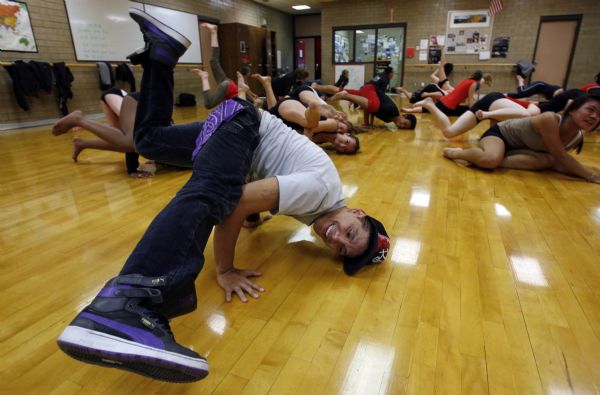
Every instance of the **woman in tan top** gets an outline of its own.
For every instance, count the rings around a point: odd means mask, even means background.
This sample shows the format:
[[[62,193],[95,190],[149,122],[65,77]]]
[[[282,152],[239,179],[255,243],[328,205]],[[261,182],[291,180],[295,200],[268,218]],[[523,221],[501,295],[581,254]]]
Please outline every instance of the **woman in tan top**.
[[[483,134],[479,142],[479,146],[466,149],[456,148],[446,148],[443,156],[456,161],[465,161],[480,168],[493,169],[500,167],[529,170],[542,170],[549,169],[580,177],[589,182],[600,183],[600,174],[584,166],[567,152],[577,147],[579,152],[583,143],[583,131],[589,131],[597,127],[600,120],[600,97],[586,95],[575,100],[566,110],[563,117],[551,112],[544,113],[530,118],[514,119],[501,122],[495,125]]]

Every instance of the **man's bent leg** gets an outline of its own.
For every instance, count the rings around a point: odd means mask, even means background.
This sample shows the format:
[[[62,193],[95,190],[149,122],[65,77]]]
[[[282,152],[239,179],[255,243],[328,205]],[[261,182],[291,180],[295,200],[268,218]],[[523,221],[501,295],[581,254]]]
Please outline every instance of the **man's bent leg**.
[[[74,358],[90,363],[123,369],[164,381],[187,382],[199,380],[208,375],[208,364],[204,358],[176,342],[166,318],[187,312],[195,307],[195,290],[193,282],[204,264],[203,251],[213,226],[231,212],[239,200],[245,177],[258,141],[259,117],[246,109],[218,128],[196,156],[192,178],[154,220],[127,261],[120,275],[109,281],[90,305],[85,308],[60,335],[58,343],[63,351]]]
[[[191,178],[172,200],[153,221],[125,264],[121,274],[139,273],[148,276],[168,276],[176,284],[194,282],[204,262],[203,251],[212,228],[231,212],[239,200],[245,177],[249,169],[254,150],[258,142],[259,118],[251,107],[242,111],[230,121],[221,125],[202,148],[194,161],[194,168]]]

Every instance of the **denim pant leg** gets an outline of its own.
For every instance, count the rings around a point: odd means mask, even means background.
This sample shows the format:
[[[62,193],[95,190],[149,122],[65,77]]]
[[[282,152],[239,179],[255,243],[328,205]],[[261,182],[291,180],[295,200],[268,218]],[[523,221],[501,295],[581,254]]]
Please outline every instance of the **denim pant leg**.
[[[167,276],[166,295],[194,281],[198,275],[204,263],[203,252],[213,227],[217,224],[233,210],[240,199],[245,177],[249,170],[254,151],[259,141],[258,129],[260,121],[254,109],[242,111],[230,121],[222,124],[206,143],[195,158],[192,176],[172,200],[157,216],[150,225],[123,267],[121,274],[138,273],[147,276]]]
[[[161,163],[167,164],[180,167],[193,168],[192,157],[196,140],[202,128],[202,122],[195,122],[187,124],[164,126],[156,126],[144,129],[144,133],[136,134],[135,143],[136,151],[143,156]]]
[[[173,97],[174,83],[173,68],[148,59],[142,62],[143,72],[134,128],[136,135],[140,129],[144,129],[151,126],[169,126],[171,122],[174,102]]]
[[[192,167],[191,156],[195,146],[195,141],[201,129],[201,122],[183,125],[171,125],[173,109],[173,89],[174,85],[173,68],[148,59],[142,63],[144,69],[135,121],[134,140],[136,151],[147,158],[162,163],[183,167]]]

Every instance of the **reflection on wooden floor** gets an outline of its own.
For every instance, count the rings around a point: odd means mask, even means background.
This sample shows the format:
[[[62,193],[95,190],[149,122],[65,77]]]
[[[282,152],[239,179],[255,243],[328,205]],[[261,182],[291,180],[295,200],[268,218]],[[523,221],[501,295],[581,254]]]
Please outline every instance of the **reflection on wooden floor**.
[[[2,157],[0,220],[1,270],[0,344],[2,389],[10,394],[146,394],[150,393],[361,394],[484,394],[598,393],[600,382],[600,187],[556,174],[505,170],[490,172],[460,167],[440,156],[447,144],[428,115],[423,115],[415,131],[397,131],[382,127],[361,136],[362,152],[356,156],[331,155],[340,172],[350,207],[362,207],[385,223],[393,241],[387,261],[351,277],[343,275],[340,263],[303,226],[289,218],[277,217],[256,230],[243,230],[237,250],[237,266],[258,269],[264,273],[259,282],[266,290],[258,301],[226,303],[216,281],[211,247],[206,251],[207,261],[197,283],[200,309],[171,323],[179,342],[207,357],[212,371],[206,379],[193,385],[168,385],[123,372],[78,363],[59,351],[54,340],[76,313],[92,299],[106,280],[115,275],[151,220],[189,177],[189,171],[162,170],[151,180],[128,179],[121,154],[86,150],[76,165],[71,160],[71,135],[52,137],[48,127],[0,133]],[[600,168],[600,137],[591,135],[579,160]],[[485,121],[473,132],[451,143],[463,146],[475,142],[487,125]],[[195,120],[196,110],[177,110],[177,122]]]

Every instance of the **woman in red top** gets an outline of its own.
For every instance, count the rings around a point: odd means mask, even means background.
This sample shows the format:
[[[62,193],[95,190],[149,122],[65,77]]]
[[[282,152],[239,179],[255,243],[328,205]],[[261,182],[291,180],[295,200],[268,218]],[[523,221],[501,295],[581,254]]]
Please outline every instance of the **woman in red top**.
[[[331,97],[329,101],[343,100],[347,100],[361,107],[364,111],[364,126],[371,127],[373,124],[373,117],[375,116],[385,122],[392,122],[400,129],[414,129],[416,124],[416,118],[412,115],[405,116],[401,115],[393,101],[386,96],[384,92],[378,92],[377,88],[373,83],[369,82],[361,87],[359,90],[349,89],[342,90]]]
[[[492,76],[488,74],[485,75],[478,69],[469,79],[461,81],[454,89],[454,90],[445,96],[441,97],[439,101],[435,105],[441,112],[449,116],[460,116],[470,108],[477,100],[476,95],[479,91],[481,84],[485,83],[490,87],[492,83]],[[424,101],[415,103],[413,108],[405,112],[416,113],[423,112],[423,107]],[[459,104],[465,100],[467,100],[467,106]]]
[[[589,90],[593,88],[599,88],[600,86],[600,73],[598,73],[595,77],[595,83],[586,84],[578,89],[584,92],[589,93]]]

